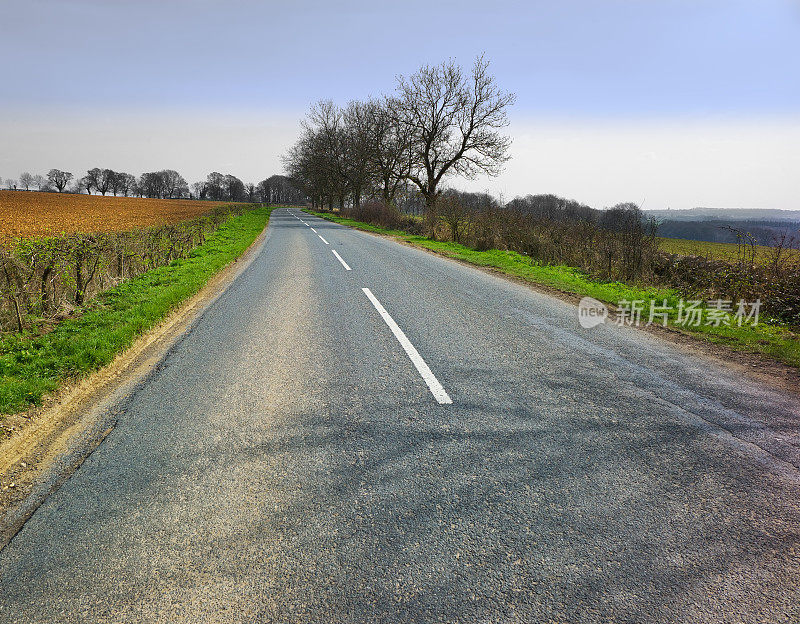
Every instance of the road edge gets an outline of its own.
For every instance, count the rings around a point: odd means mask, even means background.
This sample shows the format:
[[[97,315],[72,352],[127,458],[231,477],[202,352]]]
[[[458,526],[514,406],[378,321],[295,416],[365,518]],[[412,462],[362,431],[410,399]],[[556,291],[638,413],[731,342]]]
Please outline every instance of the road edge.
[[[650,326],[631,327],[637,331],[643,331],[695,356],[711,360],[717,365],[736,370],[750,378],[776,389],[800,397],[800,369],[756,352],[732,349],[726,345],[698,338],[692,334],[669,327],[665,328],[657,324]],[[336,225],[377,237],[391,240],[399,244],[484,272],[525,287],[536,292],[558,299],[576,307],[583,295],[523,279],[493,267],[481,265],[409,242],[398,235],[364,229],[336,222],[312,211],[308,211],[312,216],[316,216]],[[607,304],[611,311],[615,311],[615,306]]]
[[[58,490],[113,430],[127,400],[155,373],[172,350],[235,281],[246,271],[271,237],[270,218],[263,230],[243,253],[211,277],[197,293],[185,301],[156,326],[141,336],[129,347],[116,356],[112,362],[78,382],[59,391],[52,403],[35,416],[35,423],[0,444],[4,454],[0,458],[0,478],[25,492],[5,508],[0,507],[0,553],[4,549],[48,496]]]

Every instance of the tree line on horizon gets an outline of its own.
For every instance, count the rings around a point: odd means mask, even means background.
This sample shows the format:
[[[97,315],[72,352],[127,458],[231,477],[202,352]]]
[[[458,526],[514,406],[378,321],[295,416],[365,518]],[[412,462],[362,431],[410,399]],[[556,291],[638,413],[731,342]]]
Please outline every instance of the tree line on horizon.
[[[488,71],[488,62],[480,56],[468,72],[451,60],[434,66],[424,66],[409,77],[399,76],[394,94],[338,105],[327,99],[313,105],[301,123],[301,136],[283,158],[287,173],[316,208],[334,210],[352,219],[440,241],[453,242],[478,251],[496,249],[519,254],[537,265],[568,266],[597,281],[670,287],[690,298],[763,301],[765,312],[793,326],[800,326],[800,254],[790,253],[793,241],[784,237],[765,266],[754,262],[751,236],[734,228],[740,251],[736,264],[692,256],[684,257],[661,252],[657,236],[658,221],[644,214],[638,204],[625,202],[601,210],[553,195],[528,195],[505,202],[486,193],[469,193],[445,187],[446,180],[498,174],[509,157],[510,138],[502,131],[508,125],[507,110],[515,96],[500,89]]]
[[[85,176],[77,178],[70,172],[52,168],[46,176],[24,172],[19,176],[19,180],[7,179],[4,184],[8,190],[17,190],[66,193],[80,193],[165,199],[192,199],[239,202],[283,204],[300,204],[306,201],[305,195],[287,176],[276,174],[256,183],[245,183],[236,176],[214,172],[210,173],[205,180],[189,184],[177,171],[169,169],[141,174],[138,178],[131,174],[98,167],[88,170]]]
[[[301,137],[282,159],[289,177],[304,191],[314,206],[359,207],[364,200],[374,199],[393,206],[401,195],[413,188],[428,208],[443,194],[445,180],[457,176],[472,178],[480,174],[497,175],[507,160],[511,139],[501,132],[508,124],[507,109],[515,100],[514,94],[502,91],[488,70],[489,62],[481,55],[467,73],[452,60],[433,66],[424,66],[408,78],[399,76],[394,94],[362,101],[354,100],[342,108],[328,99],[315,103],[302,123]]]

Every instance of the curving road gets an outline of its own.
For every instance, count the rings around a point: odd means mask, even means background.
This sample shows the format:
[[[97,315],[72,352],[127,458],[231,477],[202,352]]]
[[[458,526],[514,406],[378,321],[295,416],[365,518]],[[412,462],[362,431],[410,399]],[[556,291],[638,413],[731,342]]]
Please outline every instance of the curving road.
[[[582,330],[573,306],[488,273],[288,209],[273,211],[266,243],[254,261],[166,356],[160,368],[122,405],[117,427],[73,476],[44,503],[0,555],[0,622],[800,622],[800,408],[795,400],[638,330],[608,326]]]

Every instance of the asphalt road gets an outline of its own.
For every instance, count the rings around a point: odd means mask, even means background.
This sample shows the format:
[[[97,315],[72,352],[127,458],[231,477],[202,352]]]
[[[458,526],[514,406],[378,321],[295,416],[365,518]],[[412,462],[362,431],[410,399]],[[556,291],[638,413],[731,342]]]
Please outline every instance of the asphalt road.
[[[161,366],[122,406],[117,427],[72,477],[44,503],[0,555],[0,622],[800,622],[800,409],[794,400],[641,331],[610,326],[582,329],[573,306],[473,268],[291,210],[275,210],[264,250],[170,352]]]

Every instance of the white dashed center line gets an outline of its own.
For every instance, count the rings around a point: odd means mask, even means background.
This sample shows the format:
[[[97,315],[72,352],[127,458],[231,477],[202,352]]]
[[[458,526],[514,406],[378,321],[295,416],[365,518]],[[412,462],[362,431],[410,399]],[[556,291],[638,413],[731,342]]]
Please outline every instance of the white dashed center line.
[[[324,238],[321,235],[317,234],[318,237],[327,245],[329,245],[329,242]]]
[[[352,269],[337,252],[335,249],[331,250],[333,254],[339,261],[348,272]]]
[[[452,400],[432,372],[426,363],[404,333],[377,299],[368,288],[361,288],[389,327],[424,380],[438,403],[443,404],[452,404]]]

